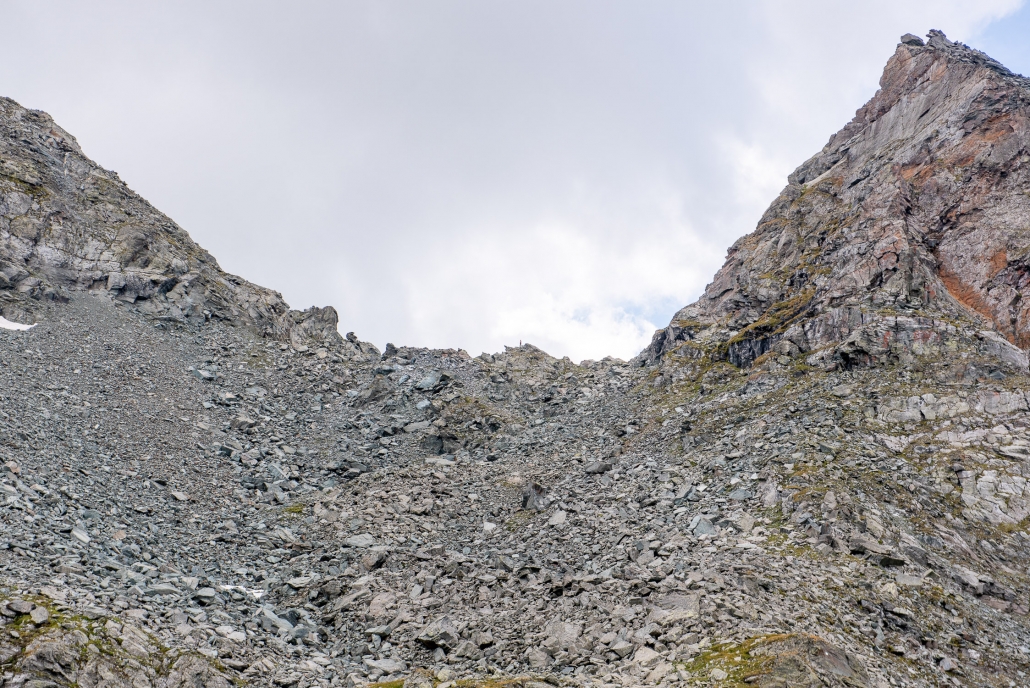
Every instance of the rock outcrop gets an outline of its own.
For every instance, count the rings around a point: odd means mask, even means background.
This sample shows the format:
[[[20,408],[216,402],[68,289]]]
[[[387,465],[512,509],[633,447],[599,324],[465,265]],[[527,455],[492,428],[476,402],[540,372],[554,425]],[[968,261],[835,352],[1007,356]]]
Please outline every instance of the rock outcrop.
[[[658,332],[641,360],[649,363],[686,344],[723,345],[719,354],[739,366],[748,366],[766,353],[812,352],[834,347],[831,358],[846,366],[894,356],[927,353],[964,334],[949,325],[957,321],[1000,334],[1011,348],[990,333],[981,336],[1004,362],[1023,369],[1028,363],[1020,350],[1030,346],[1030,303],[1022,303],[1030,273],[1030,82],[1012,73],[992,59],[935,31],[926,43],[909,35],[886,65],[877,94],[819,152],[790,175],[788,185],[761,218],[757,229],[731,246],[727,261],[698,301],[678,312],[667,329]]]
[[[337,315],[332,308],[292,312],[279,294],[223,272],[214,258],[192,240],[186,232],[127,187],[115,173],[99,167],[84,155],[74,137],[58,126],[47,113],[29,110],[6,98],[0,100],[0,290],[13,290],[37,299],[60,300],[73,291],[96,291],[137,307],[156,317],[176,321],[202,322],[213,319],[246,326],[268,337],[289,341],[337,339]]]

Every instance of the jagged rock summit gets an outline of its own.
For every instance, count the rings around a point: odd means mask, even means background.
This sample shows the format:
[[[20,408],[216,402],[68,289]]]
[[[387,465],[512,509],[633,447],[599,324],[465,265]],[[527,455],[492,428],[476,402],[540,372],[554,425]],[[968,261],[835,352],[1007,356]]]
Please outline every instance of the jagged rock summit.
[[[1030,381],[1023,288],[1028,264],[1028,83],[980,53],[931,31],[928,42],[906,34],[888,64],[878,93],[824,149],[795,172],[754,233],[738,241],[704,297],[679,313],[632,364],[609,358],[575,364],[525,344],[494,354],[371,345],[337,334],[333,309],[290,311],[277,294],[224,273],[183,231],[90,161],[47,115],[0,103],[0,688],[220,688],[245,684],[286,688],[565,688],[1027,686],[1030,664]]]
[[[1030,344],[1030,303],[1022,303],[1030,272],[1030,84],[984,54],[932,30],[926,43],[908,33],[887,64],[877,93],[824,148],[790,175],[788,185],[760,219],[757,229],[731,246],[727,261],[698,301],[677,313],[668,328],[658,332],[641,360],[649,363],[675,350],[688,357],[721,344],[722,354],[737,365],[750,365],[765,354],[809,352],[846,366],[941,346],[963,334],[946,325],[958,321],[977,325],[979,337],[989,342],[1000,358],[1021,369],[1027,365],[1023,352]]]

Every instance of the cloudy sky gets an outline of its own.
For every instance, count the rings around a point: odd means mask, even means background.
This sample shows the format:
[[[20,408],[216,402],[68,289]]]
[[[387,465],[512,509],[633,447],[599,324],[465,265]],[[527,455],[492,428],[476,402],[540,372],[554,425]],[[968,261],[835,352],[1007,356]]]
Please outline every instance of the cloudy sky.
[[[292,306],[333,305],[340,311],[342,329],[374,342],[493,351],[524,341],[573,359],[634,356],[678,308],[696,299],[736,238],[750,231],[791,170],[817,151],[875,91],[878,79],[901,34],[937,28],[1000,59],[1015,71],[1030,75],[1030,10],[1019,0],[725,1],[716,2],[571,0],[258,2],[51,2],[2,0],[5,57],[0,64],[0,94],[49,113],[78,139],[88,154],[177,221],[228,270],[281,292]]]

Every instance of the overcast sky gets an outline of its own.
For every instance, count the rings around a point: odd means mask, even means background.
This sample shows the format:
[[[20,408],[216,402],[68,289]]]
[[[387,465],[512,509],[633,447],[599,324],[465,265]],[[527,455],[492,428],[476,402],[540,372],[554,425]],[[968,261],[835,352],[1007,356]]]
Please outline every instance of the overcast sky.
[[[331,304],[339,310],[342,328],[374,343],[463,348],[474,354],[525,341],[573,359],[634,356],[676,310],[698,298],[735,239],[751,230],[792,169],[819,150],[871,95],[901,33],[938,29],[1003,61],[1014,71],[1030,74],[1030,11],[1018,0],[705,2],[572,0],[301,2],[54,2],[2,0],[5,60],[0,61],[0,94],[49,113],[78,139],[86,153],[179,223],[229,271],[281,292],[294,308]]]

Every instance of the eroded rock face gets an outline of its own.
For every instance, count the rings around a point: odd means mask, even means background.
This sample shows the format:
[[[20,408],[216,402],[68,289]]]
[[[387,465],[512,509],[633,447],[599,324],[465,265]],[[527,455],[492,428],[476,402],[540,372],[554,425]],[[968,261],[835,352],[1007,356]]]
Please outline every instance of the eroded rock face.
[[[153,315],[177,321],[223,320],[251,328],[267,336],[303,344],[302,340],[336,338],[337,315],[332,307],[292,313],[280,294],[221,271],[216,260],[175,223],[129,189],[115,174],[98,166],[84,155],[73,136],[64,131],[45,113],[29,110],[6,98],[0,100],[0,291],[13,290],[39,299],[63,300],[69,291],[87,290],[108,293],[113,299],[132,304]]]
[[[3,685],[33,688],[75,686],[86,688],[190,688],[198,686],[209,688],[229,688],[231,682],[210,660],[196,653],[185,653],[162,647],[154,637],[135,627],[114,622],[90,612],[85,616],[73,614],[68,606],[49,607],[39,598],[34,602],[24,599],[0,599],[0,606],[8,610],[7,617],[20,608],[48,611],[44,618],[36,623],[20,623],[18,631],[5,633],[5,642],[0,647],[0,658],[5,672]]]
[[[798,168],[752,232],[731,246],[727,260],[699,301],[677,313],[668,329],[659,332],[641,360],[650,362],[687,342],[723,343],[725,357],[737,365],[748,365],[783,341],[785,349],[808,351],[848,341],[838,360],[850,363],[884,356],[895,345],[906,351],[949,338],[948,329],[926,319],[960,319],[1000,333],[1006,341],[1024,350],[1030,343],[1030,316],[1022,298],[1030,273],[1030,197],[1025,192],[1030,184],[1030,80],[1013,74],[986,55],[932,32],[927,44],[902,42],[884,70],[879,91],[818,154]],[[1026,363],[1013,348],[1000,345],[999,352],[1024,368]]]

